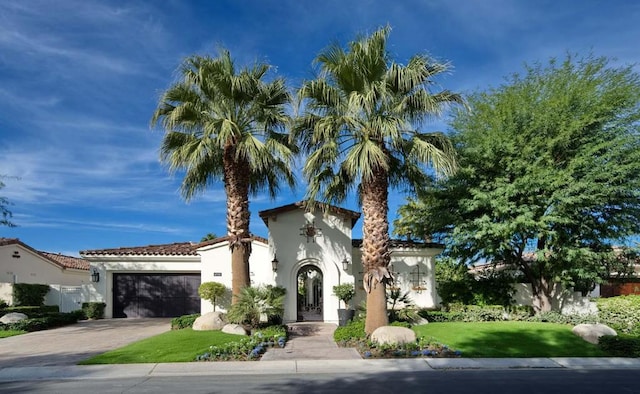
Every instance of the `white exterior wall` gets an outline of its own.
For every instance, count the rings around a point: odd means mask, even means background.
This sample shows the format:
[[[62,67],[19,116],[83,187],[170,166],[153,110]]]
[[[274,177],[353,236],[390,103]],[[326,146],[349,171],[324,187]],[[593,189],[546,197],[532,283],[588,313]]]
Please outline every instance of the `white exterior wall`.
[[[208,282],[215,282],[222,283],[228,290],[227,296],[216,305],[216,310],[222,311],[226,311],[230,304],[232,282],[231,263],[231,252],[229,248],[229,243],[227,241],[204,247],[198,250],[201,256],[201,283]],[[271,261],[273,258],[270,253],[268,245],[258,241],[252,241],[252,251],[249,262],[250,266],[250,270],[251,286],[257,286],[271,284],[275,284],[274,277],[271,266]],[[213,305],[207,300],[201,300],[201,313],[204,314],[213,311]]]
[[[43,284],[53,284],[73,286],[79,286],[90,282],[89,271],[74,269],[64,269],[38,254],[18,244],[8,245],[0,246],[0,283],[20,283]],[[20,258],[13,257],[15,251],[17,251]]]
[[[147,273],[151,274],[176,273],[200,273],[200,256],[91,256],[84,258],[90,261],[91,265],[91,271],[98,270],[101,280],[97,283],[91,283],[88,290],[90,299],[86,302],[103,302],[106,304],[105,313],[106,318],[113,318],[113,273]]]
[[[392,249],[390,263],[393,267],[395,279],[394,285],[400,288],[402,294],[408,292],[413,303],[420,308],[433,308],[438,304],[435,277],[435,264],[434,257],[442,251],[442,249],[430,248],[405,248],[399,249]],[[366,294],[364,290],[362,282],[363,270],[361,252],[359,249],[354,249],[353,253],[354,257],[354,263],[350,270],[354,272],[357,280],[356,295],[352,303],[356,307],[366,300]],[[414,281],[419,281],[424,290],[414,289]],[[412,271],[416,270],[419,265],[420,277],[416,276],[412,275]]]
[[[272,256],[276,256],[279,262],[278,270],[275,277],[275,284],[287,288],[287,295],[285,299],[285,312],[283,320],[287,322],[297,321],[297,276],[300,269],[307,265],[316,266],[323,274],[322,301],[322,311],[324,322],[338,323],[337,309],[341,307],[338,298],[333,295],[332,287],[337,284],[348,283],[354,283],[354,276],[349,272],[345,272],[342,268],[342,262],[345,258],[349,261],[353,262],[351,240],[351,218],[346,218],[330,213],[325,214],[320,210],[305,213],[302,208],[281,213],[268,219],[269,241]],[[316,227],[320,228],[323,236],[315,237],[315,242],[307,241],[306,237],[300,235],[300,229],[308,222],[315,222]]]
[[[596,303],[589,301],[589,297],[582,297],[581,293],[566,290],[559,284],[554,284],[553,296],[551,301],[553,310],[569,315],[576,314],[593,314],[597,313],[597,308]],[[515,285],[516,292],[513,298],[516,305],[521,305],[532,306],[532,291],[530,283],[520,283]]]

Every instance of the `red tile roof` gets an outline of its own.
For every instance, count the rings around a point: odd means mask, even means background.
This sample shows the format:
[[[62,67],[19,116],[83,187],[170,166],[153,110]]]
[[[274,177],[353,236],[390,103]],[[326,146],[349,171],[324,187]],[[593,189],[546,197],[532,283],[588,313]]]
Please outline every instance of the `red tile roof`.
[[[37,254],[64,269],[70,268],[71,269],[89,270],[90,266],[89,262],[81,258],[46,252],[38,251],[16,238],[0,238],[0,246],[14,245],[19,245]]]
[[[90,263],[84,259],[65,255],[46,252],[38,252],[43,256],[67,268],[86,270],[88,271],[90,267]]]
[[[389,246],[392,248],[421,248],[419,249],[428,248],[436,248],[443,249],[445,244],[435,243],[431,243],[419,242],[403,240],[395,239],[391,239]],[[362,246],[363,240],[361,239],[352,239],[352,246],[358,248]]]
[[[200,243],[188,242],[181,242],[169,244],[153,245],[134,247],[125,247],[108,249],[94,250],[89,250],[81,251],[80,254],[84,256],[107,256],[105,255],[131,256],[197,256],[197,249],[207,246],[223,242],[228,240],[229,236],[224,236]],[[266,244],[268,241],[261,237],[255,236],[251,236],[252,239]]]

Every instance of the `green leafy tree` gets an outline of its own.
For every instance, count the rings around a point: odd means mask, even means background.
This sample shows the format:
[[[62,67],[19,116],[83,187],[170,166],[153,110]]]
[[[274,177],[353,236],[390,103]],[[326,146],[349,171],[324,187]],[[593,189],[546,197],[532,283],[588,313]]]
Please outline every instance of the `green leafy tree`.
[[[207,300],[211,302],[215,311],[217,303],[225,294],[227,290],[226,286],[221,283],[217,282],[202,282],[198,289],[198,293],[201,298]]]
[[[527,282],[531,282],[536,312],[550,311],[555,282],[569,287],[598,281],[615,256],[611,245],[622,243],[640,231],[640,77],[631,67],[612,67],[608,59],[591,56],[580,58],[569,55],[562,61],[552,60],[547,64],[527,66],[524,75],[514,74],[503,86],[473,95],[469,100],[470,112],[456,112],[452,124],[461,169],[455,176],[441,182],[401,209],[396,231],[418,237],[439,234],[447,235],[449,254],[466,262],[487,261],[502,262],[521,272]]]
[[[0,196],[0,225],[11,227],[17,226],[10,220],[12,217],[12,212],[7,207],[12,204],[6,197]],[[4,188],[5,184],[0,180],[0,189]],[[5,176],[0,175],[0,179]]]
[[[152,119],[152,124],[161,126],[166,131],[161,148],[161,160],[167,164],[172,172],[184,171],[181,192],[187,201],[216,181],[222,181],[225,187],[227,210],[227,228],[230,248],[232,252],[232,294],[234,303],[242,288],[250,285],[249,258],[251,251],[249,196],[266,188],[273,198],[283,181],[293,187],[294,179],[290,166],[293,152],[288,143],[288,137],[282,131],[289,118],[284,108],[291,100],[283,79],[277,78],[266,83],[264,79],[271,66],[260,64],[238,70],[227,50],[221,50],[218,57],[190,56],[184,60],[179,70],[180,78],[163,93]]]
[[[218,238],[216,234],[214,233],[208,233],[203,237],[201,238],[200,242],[204,242],[216,239],[217,238]]]
[[[445,174],[452,173],[455,167],[453,150],[447,138],[442,133],[423,133],[416,130],[427,120],[439,114],[448,104],[461,102],[460,96],[446,90],[435,93],[430,92],[435,76],[448,70],[448,65],[436,62],[423,55],[414,55],[405,66],[394,62],[385,48],[390,28],[384,27],[365,37],[361,37],[350,43],[346,49],[336,44],[330,46],[319,54],[316,61],[321,71],[317,79],[304,82],[298,94],[305,110],[295,123],[292,135],[308,155],[303,170],[308,182],[307,198],[311,201],[319,199],[332,203],[342,203],[351,191],[357,191],[363,210],[363,239],[362,254],[364,287],[367,294],[366,332],[370,333],[377,328],[388,324],[385,291],[386,284],[392,280],[389,272],[388,195],[390,187],[409,186],[427,181],[425,166],[430,163],[436,171]]]

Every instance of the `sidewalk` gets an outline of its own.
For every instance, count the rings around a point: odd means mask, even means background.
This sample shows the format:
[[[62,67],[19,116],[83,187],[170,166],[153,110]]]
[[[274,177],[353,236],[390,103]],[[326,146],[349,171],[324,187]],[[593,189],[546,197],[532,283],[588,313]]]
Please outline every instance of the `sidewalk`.
[[[543,358],[521,359],[438,359],[420,358],[414,359],[337,360],[283,360],[267,362],[212,362],[145,364],[38,367],[10,367],[0,369],[0,382],[44,380],[80,380],[147,377],[194,376],[300,374],[333,374],[354,373],[363,374],[385,372],[394,372],[437,373],[444,370],[490,370],[513,369],[568,369],[577,370],[600,369],[640,369],[640,359],[635,358]]]

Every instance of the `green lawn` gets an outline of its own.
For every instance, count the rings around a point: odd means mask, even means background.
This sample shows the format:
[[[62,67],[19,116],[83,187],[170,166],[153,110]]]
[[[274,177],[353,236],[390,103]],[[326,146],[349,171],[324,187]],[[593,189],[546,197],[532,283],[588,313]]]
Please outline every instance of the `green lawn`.
[[[433,339],[454,349],[462,351],[462,357],[504,357],[508,358],[517,357],[595,357],[608,355],[595,346],[585,341],[571,332],[572,326],[548,323],[522,322],[478,322],[474,323],[458,322],[449,323],[431,323],[413,328],[418,335]]]
[[[196,356],[206,352],[211,345],[221,345],[228,342],[237,341],[243,337],[236,335],[223,333],[219,331],[195,331],[188,328],[180,330],[174,330],[130,344],[121,348],[110,351],[80,362],[82,365],[100,364],[158,363],[169,362],[187,362],[194,361]]]
[[[27,333],[25,332],[27,331],[13,330],[9,330],[5,331],[3,330],[1,331],[0,332],[0,338],[4,338],[19,335]]]

